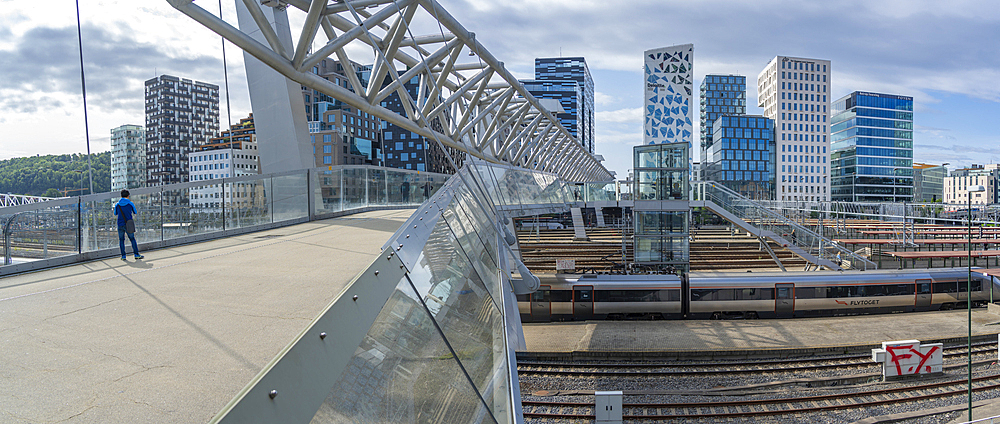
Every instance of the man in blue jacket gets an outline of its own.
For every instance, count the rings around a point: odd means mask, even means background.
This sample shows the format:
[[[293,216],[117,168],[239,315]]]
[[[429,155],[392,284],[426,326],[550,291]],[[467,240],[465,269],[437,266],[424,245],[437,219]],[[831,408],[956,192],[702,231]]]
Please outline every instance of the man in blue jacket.
[[[133,215],[137,213],[136,206],[127,198],[131,195],[128,190],[121,190],[121,200],[115,205],[115,214],[117,217],[119,243],[122,261],[126,261],[126,254],[124,240],[126,233],[130,240],[135,259],[142,259],[145,257],[139,253],[136,240],[134,234],[134,221],[130,225],[129,221],[133,221]]]

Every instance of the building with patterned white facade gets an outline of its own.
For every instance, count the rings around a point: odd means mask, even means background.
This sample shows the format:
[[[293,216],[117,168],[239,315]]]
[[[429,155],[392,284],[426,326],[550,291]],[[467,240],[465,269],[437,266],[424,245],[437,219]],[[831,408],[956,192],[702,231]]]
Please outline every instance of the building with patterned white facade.
[[[139,188],[146,186],[146,151],[145,132],[143,126],[137,125],[123,125],[111,130],[111,189],[116,192],[125,189]]]
[[[776,200],[806,201],[830,201],[830,122],[831,62],[826,60],[781,56],[776,56],[757,77],[758,106],[763,108],[763,115],[774,120],[776,151],[775,175],[776,179]]]
[[[683,142],[691,144],[693,132],[692,116],[693,102],[693,44],[685,44],[644,51],[644,134],[643,145]]]

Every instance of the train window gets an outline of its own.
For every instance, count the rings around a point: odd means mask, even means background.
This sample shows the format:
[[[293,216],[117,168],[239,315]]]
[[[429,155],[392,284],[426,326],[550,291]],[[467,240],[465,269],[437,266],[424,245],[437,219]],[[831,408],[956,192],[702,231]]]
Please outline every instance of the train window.
[[[595,292],[594,296],[595,302],[655,302],[663,300],[659,296],[660,290],[601,290]]]
[[[758,299],[763,300],[773,300],[774,298],[774,289],[772,288],[764,288],[762,289],[758,289],[759,296]]]
[[[517,294],[516,297],[517,301],[520,302],[528,302],[530,297],[530,295],[526,294]]]
[[[967,290],[969,284],[968,280],[964,280],[966,281],[961,281],[957,282],[957,288],[959,292],[965,293]],[[981,281],[977,280],[973,280],[971,283],[972,289],[974,292],[982,290],[982,286]]]
[[[680,301],[680,290],[674,289],[669,290],[660,290],[660,300],[664,300],[674,302]]]
[[[550,296],[551,302],[572,302],[572,291],[568,290],[552,290]]]
[[[592,290],[588,289],[584,290],[575,290],[574,293],[575,295],[574,300],[578,302],[589,302],[593,300],[592,295]]]
[[[917,286],[917,293],[922,294],[927,294],[931,293],[931,284],[929,283],[919,283]]]
[[[716,296],[715,300],[735,300],[735,289],[717,289],[716,292]]]
[[[737,289],[737,296],[739,300],[760,300],[760,294],[758,289],[750,288],[744,289]]]
[[[715,300],[715,290],[711,289],[691,289],[691,301],[708,301]]]
[[[798,299],[803,299],[818,298],[825,297],[825,288],[811,288],[799,287],[795,292],[795,297]]]
[[[891,296],[914,295],[914,284],[898,284],[896,285],[885,285],[885,294]]]
[[[550,301],[550,290],[538,290],[531,294],[532,301],[541,302],[546,302]]]
[[[957,293],[957,283],[953,281],[951,282],[940,282],[934,283],[933,288],[934,293]]]

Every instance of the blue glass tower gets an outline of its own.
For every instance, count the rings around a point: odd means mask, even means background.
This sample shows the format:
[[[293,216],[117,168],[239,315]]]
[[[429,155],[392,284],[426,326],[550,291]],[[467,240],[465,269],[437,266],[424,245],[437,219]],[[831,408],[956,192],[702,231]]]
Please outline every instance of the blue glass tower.
[[[744,115],[746,111],[746,77],[738,75],[706,75],[700,87],[700,133],[701,161],[707,164],[709,157],[708,153],[713,143],[713,126],[717,119],[724,114],[731,115]]]
[[[546,98],[559,100],[566,112],[557,116],[561,124],[577,138],[585,149],[590,153],[594,154],[594,83],[585,59],[581,57],[562,57],[558,58],[535,58],[535,81],[525,81],[526,86],[530,83],[537,88],[547,88],[536,91],[531,88],[527,89],[537,98]],[[576,83],[576,95],[570,94],[571,81]],[[536,84],[543,83],[542,87]]]
[[[913,134],[913,97],[856,91],[836,101],[832,107],[831,131],[832,135],[831,176],[832,201],[845,201],[900,202],[913,200],[913,165],[912,160]]]
[[[717,118],[711,129],[713,141],[709,150],[710,161],[706,171],[706,178],[719,183],[751,199],[768,200],[775,200],[775,174],[774,169],[775,159],[774,120],[765,117],[750,115],[724,115]]]

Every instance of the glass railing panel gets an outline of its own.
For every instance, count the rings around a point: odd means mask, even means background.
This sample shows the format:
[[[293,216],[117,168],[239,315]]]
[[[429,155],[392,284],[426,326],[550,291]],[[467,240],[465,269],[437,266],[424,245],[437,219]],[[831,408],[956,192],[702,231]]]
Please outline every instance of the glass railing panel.
[[[411,175],[405,172],[390,170],[385,170],[384,174],[386,190],[386,202],[390,205],[409,205],[416,198],[413,195],[417,188],[411,181]]]
[[[343,195],[342,178],[342,169],[338,168],[336,169],[320,169],[317,171],[317,183],[316,192],[313,193],[313,197],[317,199],[314,213],[318,215],[322,214],[338,212],[343,210],[342,193]]]
[[[458,239],[449,232],[441,232],[436,229],[433,244],[429,241],[410,276],[444,334],[458,355],[459,359],[480,393],[486,398],[499,386],[505,391],[509,388],[506,376],[507,364],[499,302],[494,300],[493,294],[472,263],[479,258],[473,258],[471,263],[461,252]],[[498,420],[509,415],[505,408],[497,408],[491,404],[490,406]]]
[[[159,206],[161,194],[158,190],[154,192],[146,194],[132,194],[129,199],[134,203],[138,214],[134,217],[136,230],[135,236],[137,243],[142,243],[158,241],[162,240],[162,214]],[[125,242],[128,247],[130,243],[126,235]],[[117,221],[113,224],[117,225]],[[116,201],[119,199],[112,199]]]
[[[416,294],[405,276],[399,283],[381,311],[348,365],[311,421],[316,424],[353,422],[358,423],[495,423],[488,410],[433,322],[422,301],[423,296]],[[440,313],[440,305],[435,301],[433,306]],[[456,353],[461,357],[466,354],[456,349]]]
[[[370,168],[367,170],[368,198],[368,202],[370,206],[383,206],[387,204],[387,196],[386,175],[387,171],[379,169],[374,169]],[[393,190],[398,191],[399,187],[394,187]]]
[[[0,264],[6,264],[5,260],[9,257],[12,265],[37,260],[78,254],[78,205],[75,201],[57,206],[43,207],[33,210],[0,216],[0,231],[10,221],[8,238],[10,247],[8,252],[2,238],[0,238],[0,249],[2,249],[4,260],[0,260]]]
[[[485,251],[485,255],[482,255],[482,259],[488,261],[488,266],[496,268],[499,263],[496,254],[496,226],[491,218],[487,218],[483,210],[472,196],[466,192],[458,196],[453,200],[452,204],[457,205],[456,216],[465,216],[463,222],[472,229],[471,235],[476,237],[473,239],[479,242],[479,251]]]
[[[224,230],[224,213],[228,216],[230,205],[225,204],[226,194],[232,194],[231,187],[216,182],[194,186],[187,190],[188,201],[186,206],[174,200],[176,196],[184,195],[182,191],[165,189],[164,204],[164,213],[171,218],[164,222],[163,231],[167,238],[174,238],[207,233]]]
[[[344,210],[347,210],[366,207],[368,203],[367,191],[368,187],[366,169],[362,168],[351,169],[346,167],[343,171],[343,183],[342,187],[344,195],[343,200]]]
[[[84,242],[84,252],[119,247],[117,219],[115,208],[118,198],[112,198],[110,192],[100,195],[86,196],[82,205],[81,226],[82,238]],[[138,243],[141,235],[140,224],[147,221],[140,215],[135,216]],[[126,235],[125,242],[131,244]],[[89,198],[94,200],[87,200]]]
[[[223,223],[222,209],[223,201],[221,184],[206,184],[188,188],[176,189],[164,189],[157,203],[150,207],[160,207],[162,215],[162,238],[166,240],[206,233],[221,231]]]
[[[308,216],[308,206],[307,175],[305,171],[287,175],[275,176],[271,178],[273,218],[274,222],[303,218]]]
[[[271,219],[270,201],[268,197],[270,190],[270,178],[263,178],[225,184],[230,201],[226,208],[226,228],[228,229],[248,227],[270,223]]]

